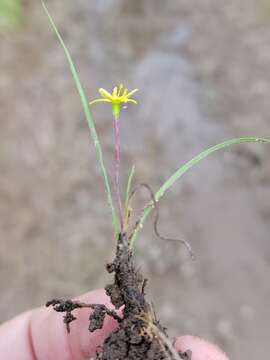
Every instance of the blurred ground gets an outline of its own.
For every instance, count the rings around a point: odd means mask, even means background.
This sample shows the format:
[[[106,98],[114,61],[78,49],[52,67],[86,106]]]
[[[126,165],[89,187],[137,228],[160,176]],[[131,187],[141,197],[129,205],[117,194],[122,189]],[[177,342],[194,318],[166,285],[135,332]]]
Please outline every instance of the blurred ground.
[[[206,0],[90,1],[47,2],[74,57],[89,98],[95,98],[99,87],[109,88],[123,79],[129,88],[139,87],[139,107],[130,106],[122,118],[122,133],[124,146],[123,180],[132,164],[136,164],[136,182],[148,182],[155,190],[181,164],[206,147],[228,138],[251,135],[270,136],[269,116],[270,70],[270,1],[266,0]],[[29,1],[24,4],[25,25],[20,32],[0,35],[0,248],[1,322],[21,311],[44,303],[53,296],[73,296],[104,285],[109,278],[103,270],[103,264],[112,258],[114,248],[108,211],[93,148],[77,96],[63,54],[50,29],[39,2]],[[137,244],[137,261],[150,279],[148,291],[162,320],[170,329],[170,334],[191,333],[206,337],[220,344],[233,359],[245,360],[255,351],[257,359],[268,357],[270,311],[269,305],[270,291],[270,147],[257,145],[242,145],[208,159],[187,175],[172,189],[160,204],[162,232],[170,236],[183,236],[190,241],[198,259],[193,264],[181,247],[161,242],[154,237],[150,219]],[[108,164],[113,154],[110,112],[108,107],[96,105],[94,115]]]

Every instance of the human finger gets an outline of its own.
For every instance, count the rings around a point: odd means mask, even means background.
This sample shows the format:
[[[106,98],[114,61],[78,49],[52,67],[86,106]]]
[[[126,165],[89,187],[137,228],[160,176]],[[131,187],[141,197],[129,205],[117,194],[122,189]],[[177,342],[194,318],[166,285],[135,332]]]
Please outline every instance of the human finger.
[[[62,314],[57,313],[51,309],[41,308],[25,313],[6,323],[0,327],[0,352],[4,358],[11,360],[53,360],[57,359],[66,360],[83,360],[95,355],[96,349],[100,346],[111,331],[117,326],[117,322],[108,316],[105,319],[103,328],[92,333],[88,331],[90,309],[80,309],[73,311],[77,319],[71,325],[71,330],[70,334],[67,333],[66,328],[62,320]],[[82,296],[76,299],[87,303],[97,303],[104,304],[109,308],[114,309],[109,298],[103,290],[97,290]]]
[[[188,350],[191,350],[192,354],[192,360],[229,360],[225,353],[220,350],[217,346],[210,343],[198,337],[190,336],[183,336],[178,338],[177,338],[175,342],[175,346],[179,351],[184,352]]]

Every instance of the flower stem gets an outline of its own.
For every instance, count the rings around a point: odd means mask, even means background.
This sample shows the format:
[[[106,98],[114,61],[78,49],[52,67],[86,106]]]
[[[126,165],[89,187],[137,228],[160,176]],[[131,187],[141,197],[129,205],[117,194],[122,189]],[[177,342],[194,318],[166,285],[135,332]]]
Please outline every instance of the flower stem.
[[[121,197],[120,186],[120,178],[119,174],[120,164],[120,135],[119,118],[115,117],[113,121],[114,126],[115,146],[115,154],[114,173],[114,177],[115,193],[118,211],[119,215],[119,219],[121,228],[121,234],[123,231],[124,224],[123,217],[123,213]]]

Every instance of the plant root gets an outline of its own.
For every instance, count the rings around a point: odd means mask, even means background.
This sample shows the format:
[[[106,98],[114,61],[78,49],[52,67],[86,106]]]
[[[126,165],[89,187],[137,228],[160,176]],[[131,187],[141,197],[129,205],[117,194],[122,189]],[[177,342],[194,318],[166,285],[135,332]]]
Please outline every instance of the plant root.
[[[126,234],[119,234],[116,252],[116,257],[112,263],[107,264],[106,268],[108,272],[114,274],[114,284],[106,285],[105,290],[115,308],[119,309],[123,307],[122,316],[119,316],[116,311],[110,310],[104,305],[100,304],[87,304],[70,300],[63,300],[55,299],[50,301],[45,305],[53,307],[55,311],[65,313],[64,320],[68,333],[70,330],[70,323],[77,319],[72,313],[75,309],[86,308],[91,309],[89,331],[93,332],[101,329],[106,315],[115,319],[118,323],[118,328],[107,337],[93,360],[191,360],[191,352],[178,353],[169,339],[165,329],[158,320],[152,306],[146,301],[145,296],[146,280],[135,266],[132,252],[129,247],[128,240]]]
[[[151,203],[146,206],[147,207],[151,206],[153,207],[155,212],[154,225],[154,230],[155,234],[160,240],[167,241],[179,242],[186,247],[187,250],[192,260],[195,260],[195,256],[190,244],[187,240],[178,238],[170,238],[162,236],[160,232],[158,227],[159,215],[159,207],[153,191],[149,185],[145,183],[141,183],[133,189],[129,197],[129,202],[138,190],[143,187],[147,190],[150,195],[151,199]],[[134,226],[130,236],[129,237],[130,241],[131,240],[138,227],[139,227],[141,222],[139,217]]]
[[[56,312],[64,312],[65,314],[63,320],[66,326],[68,334],[70,331],[70,323],[77,319],[72,313],[75,309],[90,308],[94,311],[89,316],[90,325],[89,323],[89,331],[92,332],[103,327],[104,320],[106,315],[107,315],[113,318],[117,321],[120,322],[122,319],[118,316],[116,312],[108,309],[105,305],[101,304],[89,304],[81,302],[69,300],[56,299],[52,299],[46,303],[46,307],[52,306]]]

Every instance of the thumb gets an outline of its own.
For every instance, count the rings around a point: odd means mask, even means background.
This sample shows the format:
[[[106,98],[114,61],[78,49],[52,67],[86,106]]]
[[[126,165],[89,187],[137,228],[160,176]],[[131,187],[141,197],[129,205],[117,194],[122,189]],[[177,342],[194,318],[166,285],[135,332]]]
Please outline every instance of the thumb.
[[[62,320],[62,314],[56,313],[54,310],[43,307],[23,314],[0,326],[0,349],[1,359],[18,360],[53,360],[57,359],[66,360],[82,360],[94,356],[96,351],[97,347],[101,345],[110,332],[117,326],[117,322],[110,317],[106,317],[103,328],[92,333],[88,331],[90,309],[83,309],[75,310],[74,314],[78,319],[71,324],[71,333],[67,334],[66,328]],[[108,297],[103,290],[98,290],[89,293],[78,298],[81,302],[105,304],[109,308],[113,308]]]
[[[188,350],[191,350],[192,354],[192,360],[229,360],[225,353],[221,351],[218,347],[200,338],[191,336],[183,336],[176,339],[175,346],[179,351],[184,352]]]

